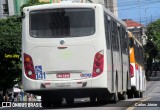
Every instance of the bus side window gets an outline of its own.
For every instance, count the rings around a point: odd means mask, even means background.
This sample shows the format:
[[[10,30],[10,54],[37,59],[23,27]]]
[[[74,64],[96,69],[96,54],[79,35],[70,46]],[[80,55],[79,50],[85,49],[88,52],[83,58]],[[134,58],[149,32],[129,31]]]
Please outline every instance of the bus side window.
[[[128,46],[129,48],[129,39],[128,34],[129,33],[125,32],[126,40],[125,38],[126,44],[126,53],[127,55],[129,51]]]
[[[128,54],[128,40],[127,36],[128,38],[126,30],[124,28],[124,32],[125,40],[124,38],[125,42],[125,54]]]
[[[119,36],[120,42],[121,52],[124,53],[124,52],[125,48],[124,50],[125,46],[124,38],[123,31],[123,27],[121,26],[119,27],[118,28]]]
[[[142,51],[142,47],[140,47],[140,63],[142,66],[143,68],[143,58]]]
[[[136,47],[138,47],[136,42],[134,46],[135,59],[138,64],[138,48]]]
[[[115,28],[116,26],[116,51],[119,52],[119,36],[118,31],[119,33],[118,27],[116,22]]]
[[[111,18],[111,31],[110,29],[111,35],[111,40],[112,50],[115,50],[115,41],[114,43],[115,40],[113,32],[114,33],[113,31],[114,29],[113,30],[114,25],[113,24],[113,20]]]
[[[112,40],[113,50],[116,51],[117,51],[118,47],[117,41],[118,43],[117,38],[117,26],[116,21],[115,23],[112,19],[112,27],[113,25],[112,30]]]
[[[119,45],[118,45],[120,50],[121,49],[123,48],[122,47],[121,42],[122,44],[121,37],[121,30],[119,25],[118,28],[118,41]],[[120,51],[122,52],[122,50]]]
[[[139,47],[137,43],[137,59],[138,65],[140,63],[139,52]]]
[[[116,49],[118,53],[119,51],[119,40],[118,27],[116,22],[115,26],[116,30]]]
[[[121,37],[122,41],[121,39],[122,43],[122,52],[125,54],[127,54],[127,47],[128,49],[127,42],[127,37],[126,39],[127,36],[126,35],[125,28],[121,27]]]
[[[104,11],[104,19],[105,33],[106,41],[107,49],[110,49],[110,37],[109,39],[110,36],[110,32],[109,34],[110,30],[110,21],[109,21],[106,13]]]

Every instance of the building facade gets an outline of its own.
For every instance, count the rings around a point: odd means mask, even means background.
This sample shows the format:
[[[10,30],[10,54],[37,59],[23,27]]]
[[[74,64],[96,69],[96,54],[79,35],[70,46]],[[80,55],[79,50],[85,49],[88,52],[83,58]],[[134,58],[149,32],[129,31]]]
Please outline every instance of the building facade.
[[[39,0],[41,1],[53,3],[58,3],[62,1],[68,1],[82,3],[96,3],[101,4],[105,6],[107,8],[113,13],[114,13],[114,15],[118,16],[117,0]]]
[[[14,2],[13,1],[14,5],[14,9],[15,15],[20,15],[21,14],[20,9],[20,8],[23,4],[27,3],[28,0],[13,0]],[[11,0],[9,0],[9,1],[10,1]]]
[[[147,37],[145,33],[146,29],[145,26],[137,22],[130,19],[124,19],[123,21],[126,23],[127,27],[128,30],[133,33],[133,34],[143,46],[144,44],[145,46],[146,42]]]
[[[13,0],[0,0],[0,18],[3,18],[14,15],[14,9]]]
[[[23,4],[27,3],[28,0],[0,0],[0,18],[3,18],[14,15],[20,15],[20,8]],[[117,0],[38,0],[41,2],[57,3],[58,3],[62,1],[68,1],[82,3],[96,3],[101,4],[105,6],[107,8],[113,13],[117,16],[118,16],[117,7]]]
[[[20,8],[23,4],[27,3],[28,0],[0,0],[0,18],[3,18],[14,15],[20,15]]]
[[[104,0],[105,1],[105,5],[107,9],[108,8],[111,12],[115,13],[113,14],[116,15],[118,18],[118,13],[117,0]]]

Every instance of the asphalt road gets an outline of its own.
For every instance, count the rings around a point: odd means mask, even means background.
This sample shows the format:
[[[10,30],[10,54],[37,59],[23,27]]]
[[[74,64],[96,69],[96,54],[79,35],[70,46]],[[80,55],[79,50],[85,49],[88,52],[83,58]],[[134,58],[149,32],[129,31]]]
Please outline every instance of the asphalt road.
[[[76,99],[76,104],[70,105],[63,104],[61,107],[52,108],[52,109],[57,110],[160,110],[160,73],[157,73],[157,75],[152,77],[150,77],[150,81],[147,81],[147,89],[145,93],[144,91],[144,96],[145,97],[141,98],[128,99],[124,101],[120,101],[116,103],[100,104],[96,103],[92,104],[86,101],[89,99]],[[14,107],[10,108],[6,107],[2,108],[2,106],[0,109],[3,110],[45,110],[48,108],[37,107],[39,108],[31,108],[33,107],[27,108],[19,108],[21,107],[13,108]],[[150,108],[149,104],[152,105]]]

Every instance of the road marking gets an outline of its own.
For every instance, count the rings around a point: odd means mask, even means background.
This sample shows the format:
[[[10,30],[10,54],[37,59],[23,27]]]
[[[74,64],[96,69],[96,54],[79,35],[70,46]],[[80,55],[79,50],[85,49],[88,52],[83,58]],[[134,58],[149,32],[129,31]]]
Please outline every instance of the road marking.
[[[147,97],[145,98],[144,98],[141,100],[136,103],[140,103],[148,100],[152,98],[153,97]],[[136,108],[134,103],[132,106],[126,109],[127,110],[134,110]],[[132,107],[133,106],[135,107]]]

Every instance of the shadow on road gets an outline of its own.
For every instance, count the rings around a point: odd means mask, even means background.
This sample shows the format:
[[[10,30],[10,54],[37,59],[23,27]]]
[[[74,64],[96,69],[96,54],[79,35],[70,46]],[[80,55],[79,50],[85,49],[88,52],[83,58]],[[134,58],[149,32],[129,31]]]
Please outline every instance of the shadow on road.
[[[112,102],[108,102],[108,103],[101,104],[97,102],[93,103],[88,102],[80,103],[75,103],[70,105],[64,104],[62,106],[49,108],[42,108],[45,109],[65,109],[68,110],[66,109],[70,110],[72,107],[72,109],[75,108],[84,108],[88,107],[86,108],[92,107],[90,109],[97,107],[118,107],[116,108],[123,107],[128,107],[134,104],[136,104],[134,103],[138,101],[118,101],[116,104]]]
[[[100,107],[100,106],[104,106],[105,104],[99,104],[99,103],[90,103],[90,102],[83,102],[83,103],[74,103],[75,104],[67,105],[67,104],[63,104],[64,105],[58,106],[58,107],[51,107],[51,108],[49,108],[49,109],[53,109],[54,108],[54,109],[64,109],[64,108],[69,110],[70,108],[83,108],[83,107]],[[46,109],[46,108],[45,108]],[[48,108],[47,109],[48,109]]]

